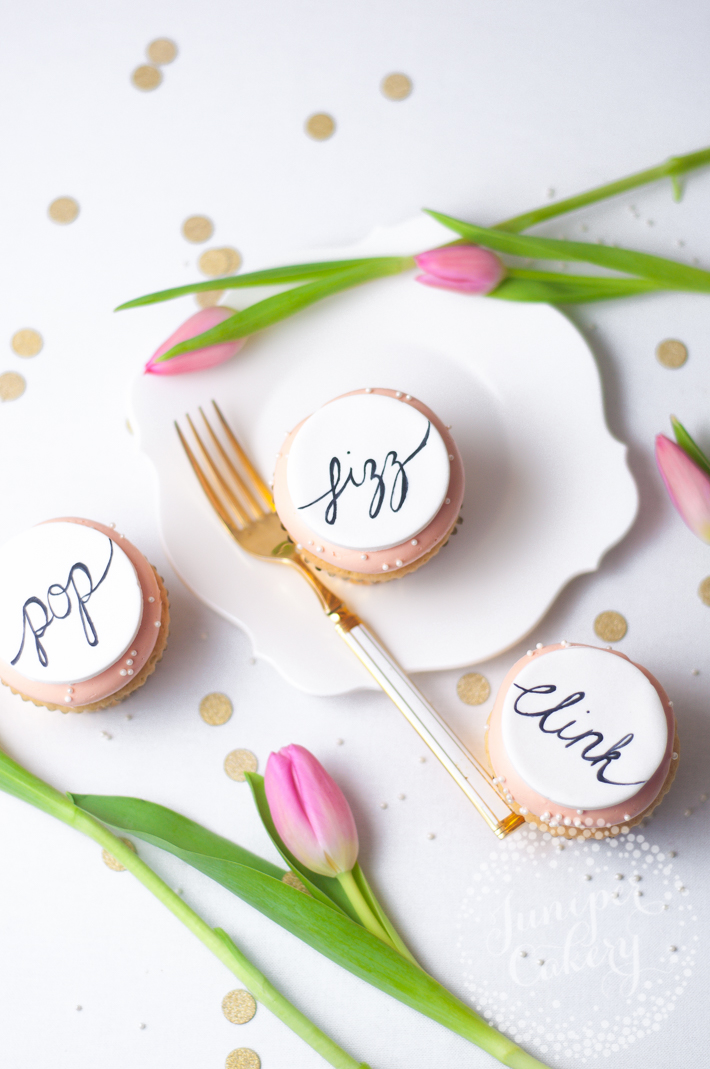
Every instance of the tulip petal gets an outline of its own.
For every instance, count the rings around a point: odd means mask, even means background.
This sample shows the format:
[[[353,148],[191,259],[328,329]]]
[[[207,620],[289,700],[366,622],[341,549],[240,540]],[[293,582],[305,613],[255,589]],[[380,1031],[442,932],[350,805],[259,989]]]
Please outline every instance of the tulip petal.
[[[497,256],[490,250],[479,246],[466,244],[447,246],[426,251],[414,257],[416,264],[424,273],[415,279],[424,284],[468,293],[483,294],[489,293],[499,285],[505,274],[505,267]]]
[[[710,543],[710,476],[700,469],[678,445],[663,435],[657,435],[656,440],[656,460],[672,502],[684,521],[694,534],[705,542]]]
[[[184,353],[165,361],[159,361],[160,357],[175,345],[198,335],[216,326],[234,314],[234,309],[216,306],[199,311],[185,321],[156,351],[147,363],[144,370],[147,374],[170,375],[202,370],[221,364],[236,354],[243,345],[246,339],[242,338]]]
[[[309,869],[322,875],[331,876],[350,871],[357,860],[358,846],[357,832],[351,810],[341,790],[313,755],[302,746],[292,745],[270,755],[265,774],[265,789],[272,817],[280,837],[294,856]]]

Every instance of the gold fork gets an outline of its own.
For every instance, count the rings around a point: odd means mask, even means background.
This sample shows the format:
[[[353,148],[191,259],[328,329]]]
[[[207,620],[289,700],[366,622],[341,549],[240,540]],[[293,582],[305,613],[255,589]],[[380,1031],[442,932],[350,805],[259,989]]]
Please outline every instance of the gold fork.
[[[297,554],[278,518],[271,493],[226,421],[217,403],[212,401],[223,439],[217,434],[201,408],[209,449],[188,414],[186,419],[202,462],[197,457],[176,421],[175,426],[185,453],[209,501],[229,533],[241,548],[259,559],[284,564],[296,569],[308,581],[337,632],[363,663],[463,791],[495,834],[501,839],[523,822],[523,818],[512,811],[494,785],[488,772],[457,737],[370,630],[344,603],[341,598],[326,587]]]

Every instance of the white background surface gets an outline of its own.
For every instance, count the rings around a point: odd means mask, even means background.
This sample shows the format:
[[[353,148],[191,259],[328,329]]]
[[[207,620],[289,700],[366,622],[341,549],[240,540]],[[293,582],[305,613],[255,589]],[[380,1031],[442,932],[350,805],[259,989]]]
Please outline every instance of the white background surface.
[[[156,677],[122,710],[66,719],[0,693],[0,738],[10,753],[62,789],[142,795],[175,807],[260,852],[269,852],[246,790],[223,776],[220,763],[231,748],[248,747],[265,763],[269,751],[294,740],[312,748],[347,789],[361,830],[363,864],[420,960],[459,995],[494,976],[494,956],[486,939],[497,919],[466,908],[479,866],[490,852],[494,890],[509,876],[517,896],[569,902],[581,884],[586,858],[572,850],[556,870],[540,846],[546,889],[536,892],[525,857],[506,867],[490,834],[432,761],[419,764],[420,746],[384,697],[370,692],[330,700],[305,697],[252,657],[246,638],[201,607],[168,570],[158,541],[152,475],[125,428],[127,384],[151,352],[195,307],[191,300],[113,316],[114,304],[143,292],[196,278],[199,253],[179,233],[184,217],[203,212],[217,223],[213,245],[234,244],[249,263],[290,248],[355,241],[377,224],[397,223],[425,204],[488,223],[544,202],[549,186],[562,196],[707,144],[709,14],[705,4],[576,0],[362,3],[81,3],[24,3],[6,11],[2,39],[3,167],[3,291],[1,339],[28,325],[42,332],[46,347],[34,360],[21,360],[6,345],[0,367],[26,376],[27,394],[0,407],[1,537],[52,516],[77,514],[116,523],[165,574],[173,601],[173,639]],[[19,802],[2,797],[0,911],[3,1065],[19,1067],[221,1066],[228,1051],[243,1045],[257,1050],[264,1066],[315,1069],[322,1061],[261,1008],[244,1028],[227,1024],[218,1004],[234,983],[219,964],[128,876],[105,869],[94,845]],[[654,469],[651,443],[673,410],[707,448],[708,306],[705,297],[667,295],[571,311],[591,339],[602,373],[610,429],[628,445],[642,500],[640,520],[594,575],[574,581],[562,595],[532,639],[593,641],[593,617],[611,607],[628,617],[629,635],[617,646],[655,671],[675,701],[684,753],[674,790],[645,832],[648,841],[679,854],[667,878],[671,920],[694,908],[697,962],[680,970],[676,1009],[657,1029],[597,1061],[627,1068],[702,1063],[706,1046],[707,809],[698,798],[710,785],[707,769],[708,612],[695,593],[710,560],[671,510]],[[142,854],[212,922],[222,924],[299,1005],[373,1067],[493,1064],[486,1055],[344,973],[178,862],[141,847]],[[547,228],[549,233],[603,239],[710,264],[710,173],[691,178],[680,206],[659,185]],[[562,1034],[581,1005],[604,1030],[603,965],[562,977],[572,1007],[557,997],[560,980],[536,985],[541,1011]],[[457,702],[455,672],[420,678],[421,685],[463,735],[474,742],[489,707],[469,708]],[[171,36],[181,50],[155,93],[138,93],[128,80],[150,39]],[[230,693],[236,713],[224,728],[203,725],[196,704],[212,689]],[[683,939],[649,914],[638,931],[644,961]],[[656,364],[653,347],[664,337],[680,337],[691,350],[686,367],[671,372]],[[410,100],[394,104],[379,94],[379,80],[394,69],[408,73],[415,87]],[[324,109],[336,117],[337,134],[323,144],[302,133],[307,115]],[[82,214],[70,227],[49,222],[46,206],[63,193],[77,198]],[[581,1055],[553,1036],[545,1058],[557,1067],[579,1065]],[[495,689],[515,651],[482,668]],[[491,1005],[519,995],[504,970]],[[675,894],[676,869],[688,896]]]

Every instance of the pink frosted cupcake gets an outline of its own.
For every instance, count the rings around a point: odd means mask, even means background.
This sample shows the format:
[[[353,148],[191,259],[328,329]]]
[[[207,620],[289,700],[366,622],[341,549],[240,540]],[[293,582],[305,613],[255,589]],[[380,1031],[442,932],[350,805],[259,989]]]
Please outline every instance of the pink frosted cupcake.
[[[530,651],[512,667],[501,686],[488,722],[487,750],[496,783],[510,805],[530,823],[557,835],[600,839],[627,831],[658,805],[672,783],[678,765],[679,747],[673,708],[659,682],[647,670],[616,651],[565,642]]]
[[[14,537],[0,549],[0,680],[18,695],[36,705],[68,712],[94,711],[118,703],[143,684],[154,669],[166,646],[169,626],[169,605],[163,582],[153,567],[130,542],[111,528],[88,520],[68,518],[48,521]]]
[[[354,581],[369,584],[397,578],[416,570],[443,546],[459,520],[464,490],[464,472],[460,455],[448,429],[428,407],[407,393],[386,389],[363,389],[338,397],[301,422],[287,438],[278,457],[274,475],[274,497],[277,513],[301,557],[313,568]]]

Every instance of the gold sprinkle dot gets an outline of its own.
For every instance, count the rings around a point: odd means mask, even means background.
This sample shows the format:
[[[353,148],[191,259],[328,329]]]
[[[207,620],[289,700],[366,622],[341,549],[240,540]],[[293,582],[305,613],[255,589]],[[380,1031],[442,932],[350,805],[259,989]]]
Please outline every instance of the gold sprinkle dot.
[[[118,872],[125,871],[125,866],[105,849],[103,849],[101,856],[104,863],[110,870]],[[137,852],[134,843],[126,838],[121,838],[121,841],[135,853]]]
[[[145,64],[136,68],[131,75],[131,80],[134,86],[140,90],[145,91],[155,90],[162,83],[162,74],[157,67]]]
[[[246,989],[236,989],[229,992],[222,1001],[222,1011],[227,1020],[235,1024],[244,1024],[248,1022],[254,1017],[257,1008],[255,998]]]
[[[305,129],[308,136],[315,140],[322,141],[330,138],[335,133],[335,121],[331,116],[325,113],[317,113],[310,116],[305,123]]]
[[[59,224],[68,224],[74,221],[77,217],[79,213],[79,204],[74,198],[67,196],[63,196],[56,199],[49,205],[48,212],[50,218],[55,222]]]
[[[19,374],[15,372],[9,371],[0,374],[0,401],[11,401],[17,399],[25,392],[26,386],[25,379]]]
[[[221,725],[227,722],[232,715],[233,707],[229,697],[222,693],[218,692],[214,692],[207,695],[200,701],[199,708],[200,715],[207,724],[214,725]]]
[[[406,75],[402,73],[392,73],[382,79],[381,86],[381,90],[384,96],[393,101],[400,101],[405,99],[411,94],[413,87],[411,79]]]
[[[656,356],[659,363],[663,366],[670,369],[676,369],[684,365],[688,357],[688,352],[687,348],[681,341],[674,339],[666,339],[658,344],[656,348]]]
[[[241,255],[236,249],[228,247],[208,249],[199,257],[199,267],[203,274],[209,277],[216,277],[228,275],[238,270],[242,261]]]
[[[484,703],[490,696],[490,685],[486,677],[481,674],[473,672],[463,675],[459,680],[457,684],[457,694],[461,701],[469,705],[479,705]]]
[[[260,1059],[256,1052],[248,1048],[239,1048],[231,1052],[227,1057],[225,1064],[225,1069],[260,1069],[261,1063]]]
[[[256,756],[248,750],[242,749],[238,749],[229,753],[225,759],[224,764],[224,769],[227,775],[232,779],[238,782],[245,782],[245,772],[256,772],[258,767],[258,762]]]
[[[601,639],[608,642],[618,642],[626,635],[628,626],[625,618],[620,613],[613,611],[607,611],[598,615],[594,622],[594,630],[597,636]]]
[[[11,339],[11,347],[17,355],[27,358],[36,356],[41,350],[43,346],[43,340],[41,335],[36,330],[29,328],[18,330]]]
[[[147,47],[146,54],[153,64],[162,65],[168,64],[174,61],[177,55],[178,51],[177,47],[172,40],[164,38],[160,38],[151,42]]]
[[[710,576],[708,576],[702,580],[698,588],[698,595],[705,605],[710,606]]]
[[[188,218],[183,223],[182,230],[183,236],[189,241],[193,243],[201,243],[207,241],[212,237],[214,229],[212,221],[205,216],[196,215]]]
[[[310,892],[306,886],[298,876],[293,871],[288,871],[282,877],[281,882],[298,890],[310,896]]]
[[[224,292],[223,290],[202,291],[195,295],[195,301],[200,308],[207,308],[216,306],[219,302]]]

